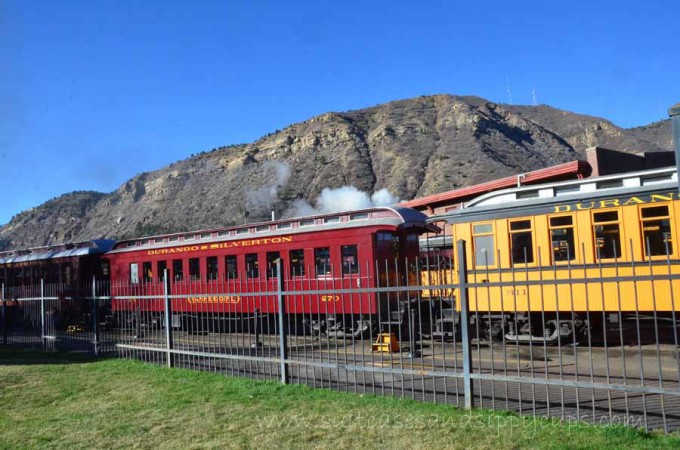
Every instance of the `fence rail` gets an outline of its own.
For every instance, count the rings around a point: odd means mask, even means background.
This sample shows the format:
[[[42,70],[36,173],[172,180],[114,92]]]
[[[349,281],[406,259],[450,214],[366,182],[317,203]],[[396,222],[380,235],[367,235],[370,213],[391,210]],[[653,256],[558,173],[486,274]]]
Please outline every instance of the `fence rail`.
[[[351,287],[333,274],[321,283],[303,282],[284,271],[279,261],[275,277],[262,277],[244,282],[209,280],[156,280],[134,285],[95,280],[78,287],[55,284],[13,287],[2,286],[2,345],[136,359],[163,365],[356,392],[398,396],[468,408],[476,407],[605,424],[625,424],[669,432],[680,429],[680,358],[675,301],[678,297],[678,262],[667,260],[657,269],[638,274],[604,266],[586,276],[583,267],[568,267],[568,278],[518,271],[509,277],[493,276],[493,271],[468,273],[465,263],[456,268],[457,278],[427,274],[428,284],[399,275],[394,267],[412,267],[417,261],[402,264],[374,263],[374,284],[358,273]],[[466,261],[464,244],[458,243],[458,261]],[[425,266],[431,272],[449,270],[430,262]],[[644,309],[639,306],[650,303],[671,308]]]

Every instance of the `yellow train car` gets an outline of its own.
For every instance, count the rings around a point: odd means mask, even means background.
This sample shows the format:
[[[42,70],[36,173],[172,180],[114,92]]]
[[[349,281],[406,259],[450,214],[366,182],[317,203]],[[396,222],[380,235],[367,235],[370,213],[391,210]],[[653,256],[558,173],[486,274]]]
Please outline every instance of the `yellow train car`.
[[[679,240],[680,202],[676,168],[669,168],[502,190],[483,195],[448,214],[430,218],[437,222],[445,221],[454,242],[465,241],[469,308],[472,318],[489,337],[521,342],[561,343],[610,323],[618,324],[630,317],[653,317],[656,323],[662,319],[676,324],[675,315],[680,307],[680,249]],[[454,250],[450,280],[459,285],[460,262]],[[460,294],[453,292],[457,300],[456,311],[460,311]]]

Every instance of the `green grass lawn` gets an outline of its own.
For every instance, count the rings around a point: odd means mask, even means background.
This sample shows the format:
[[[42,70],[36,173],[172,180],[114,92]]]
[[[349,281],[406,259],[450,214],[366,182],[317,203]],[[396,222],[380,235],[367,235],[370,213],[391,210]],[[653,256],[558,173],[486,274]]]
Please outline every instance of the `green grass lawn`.
[[[302,386],[282,386],[274,382],[261,382],[177,369],[171,369],[122,360],[92,360],[60,354],[0,350],[0,449],[30,448],[179,448],[371,448],[392,449],[487,448],[491,449],[536,448],[680,448],[680,436],[669,436],[619,427],[604,427],[520,417],[510,413],[468,412],[448,406],[419,403],[414,401],[316,390]]]

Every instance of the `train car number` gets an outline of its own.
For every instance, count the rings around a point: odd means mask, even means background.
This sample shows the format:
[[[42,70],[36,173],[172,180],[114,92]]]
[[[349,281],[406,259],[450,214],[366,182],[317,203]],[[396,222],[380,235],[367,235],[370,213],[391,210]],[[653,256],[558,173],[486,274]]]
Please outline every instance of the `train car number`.
[[[527,294],[527,289],[525,288],[509,288],[505,289],[505,295],[512,296],[526,296]]]

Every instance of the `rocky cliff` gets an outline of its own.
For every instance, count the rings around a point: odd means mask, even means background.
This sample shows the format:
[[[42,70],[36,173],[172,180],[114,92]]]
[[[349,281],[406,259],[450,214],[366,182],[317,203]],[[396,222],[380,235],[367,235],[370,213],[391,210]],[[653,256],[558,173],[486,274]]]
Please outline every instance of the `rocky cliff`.
[[[244,145],[222,147],[173,164],[156,171],[137,175],[114,192],[106,194],[86,192],[68,194],[18,215],[0,229],[0,248],[19,248],[102,237],[119,238],[222,226],[268,219],[273,211],[279,216],[300,214],[300,205],[313,204],[325,188],[348,186],[370,193],[385,189],[400,199],[410,199],[582,158],[586,148],[595,145],[637,153],[671,149],[670,122],[664,121],[633,129],[621,129],[605,119],[576,114],[546,106],[517,106],[496,104],[477,97],[438,95],[398,101],[356,111],[324,114]]]

